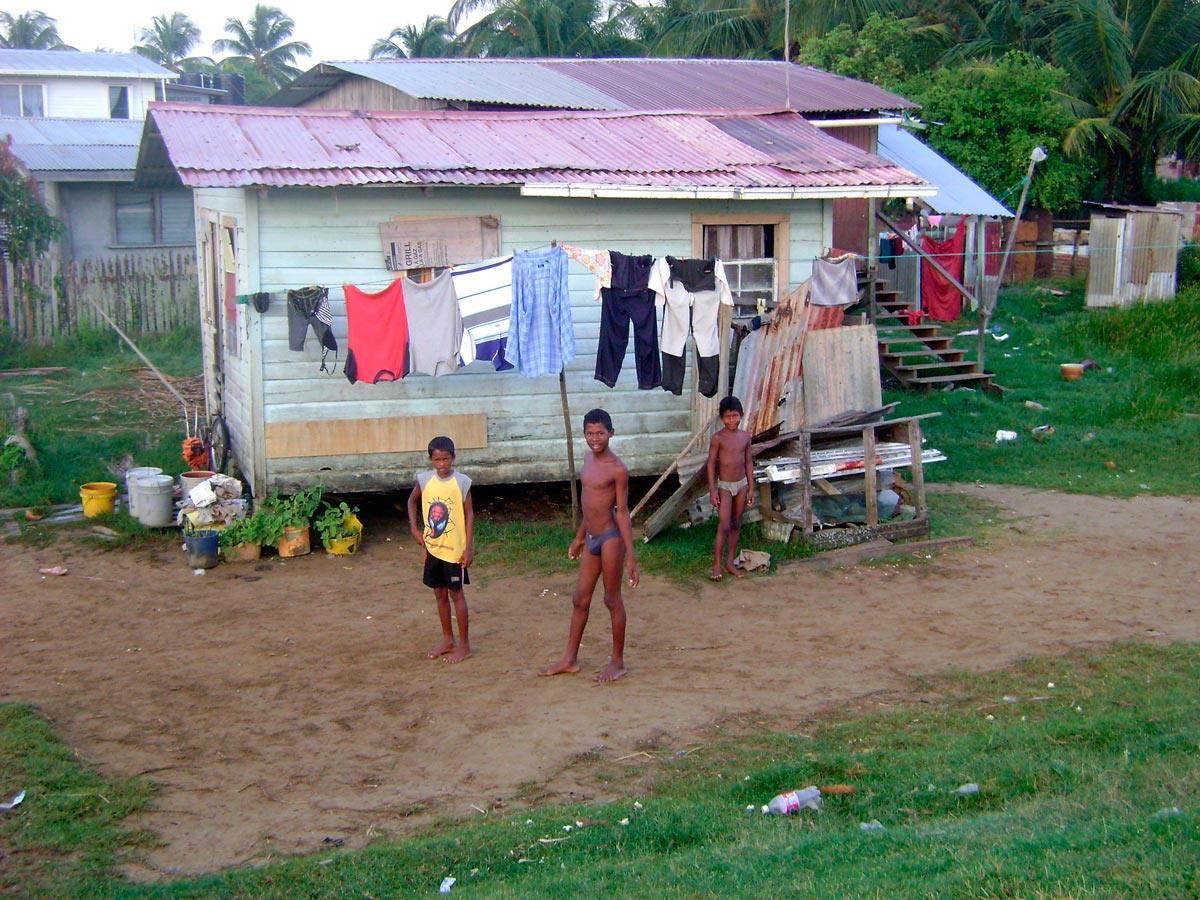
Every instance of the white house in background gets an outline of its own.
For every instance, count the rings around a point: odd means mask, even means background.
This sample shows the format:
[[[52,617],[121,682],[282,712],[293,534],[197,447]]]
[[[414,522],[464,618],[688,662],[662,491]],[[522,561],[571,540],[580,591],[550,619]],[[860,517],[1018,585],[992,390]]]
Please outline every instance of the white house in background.
[[[144,119],[148,104],[155,99],[164,99],[167,82],[177,79],[178,75],[138,54],[124,53],[0,49],[0,115],[27,118]]]

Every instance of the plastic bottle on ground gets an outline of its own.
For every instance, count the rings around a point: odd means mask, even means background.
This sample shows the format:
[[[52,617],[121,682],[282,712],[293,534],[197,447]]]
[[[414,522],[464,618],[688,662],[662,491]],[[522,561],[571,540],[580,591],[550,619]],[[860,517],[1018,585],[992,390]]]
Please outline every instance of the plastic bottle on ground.
[[[799,812],[804,809],[819,810],[821,802],[821,792],[817,787],[811,786],[801,790],[786,792],[775,797],[766,805],[761,807],[761,812],[765,814],[786,815]]]

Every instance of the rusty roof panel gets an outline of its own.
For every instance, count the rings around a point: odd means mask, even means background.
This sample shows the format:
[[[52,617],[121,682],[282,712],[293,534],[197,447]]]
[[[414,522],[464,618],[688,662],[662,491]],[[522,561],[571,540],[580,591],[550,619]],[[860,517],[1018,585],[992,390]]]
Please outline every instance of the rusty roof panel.
[[[139,159],[139,172],[162,176],[173,171],[190,187],[210,184],[250,186],[371,184],[550,185],[752,188],[849,188],[859,186],[924,186],[920,179],[883,159],[826,136],[795,113],[761,111],[674,111],[655,113],[553,111],[532,113],[439,111],[358,112],[333,110],[203,106],[165,103],[152,105]]]

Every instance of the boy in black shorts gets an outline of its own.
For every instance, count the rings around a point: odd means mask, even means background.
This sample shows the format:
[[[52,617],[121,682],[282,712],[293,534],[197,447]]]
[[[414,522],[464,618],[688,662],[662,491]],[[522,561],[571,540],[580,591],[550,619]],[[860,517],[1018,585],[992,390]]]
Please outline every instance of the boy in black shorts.
[[[454,470],[455,448],[451,438],[440,436],[430,441],[427,451],[434,469],[419,474],[407,504],[411,532],[415,541],[426,550],[423,583],[434,590],[443,636],[443,643],[427,654],[432,659],[444,656],[449,663],[459,663],[472,655],[469,639],[469,615],[463,587],[469,583],[467,569],[473,558],[474,518],[469,477]],[[455,642],[450,604],[452,600],[459,629],[459,640]]]

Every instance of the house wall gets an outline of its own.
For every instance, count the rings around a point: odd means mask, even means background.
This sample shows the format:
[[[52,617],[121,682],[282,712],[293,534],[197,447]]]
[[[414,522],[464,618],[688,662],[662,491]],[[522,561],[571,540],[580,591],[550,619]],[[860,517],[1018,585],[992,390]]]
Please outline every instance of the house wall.
[[[130,119],[145,119],[147,104],[153,100],[156,81],[121,78],[106,79],[100,78],[47,78],[43,79],[27,79],[40,81],[45,84],[46,116],[60,118],[110,118],[109,97],[108,87],[122,85],[129,87]]]
[[[302,107],[332,109],[395,110],[409,110],[443,108],[446,104],[440,101],[429,101],[414,97],[377,81],[359,76],[349,76],[336,84],[329,90],[303,103]]]
[[[692,215],[791,211],[788,256],[791,282],[804,281],[831,232],[828,204],[571,200],[521,198],[515,190],[435,189],[428,196],[413,188],[276,189],[262,192],[198,191],[195,205],[246,221],[246,252],[239,260],[239,279],[245,276],[248,291],[265,290],[272,298],[266,314],[239,306],[245,349],[240,359],[225,362],[224,410],[236,459],[258,495],[277,489],[285,493],[316,482],[340,491],[395,490],[428,465],[424,446],[434,434],[447,432],[460,443],[459,465],[481,484],[560,480],[567,474],[567,448],[558,378],[528,379],[481,362],[444,377],[412,376],[400,382],[350,385],[342,371],[348,349],[343,283],[378,292],[388,283],[378,225],[395,216],[493,215],[499,219],[502,252],[546,247],[551,240],[636,254],[692,256]],[[577,351],[565,374],[577,468],[586,449],[580,437],[582,414],[597,405],[612,413],[617,436],[613,446],[635,475],[657,473],[672,461],[691,435],[691,396],[637,390],[632,352],[626,359],[615,390],[593,380],[601,306],[592,300],[594,275],[572,262],[569,277]],[[340,352],[335,376],[320,372],[321,352],[310,331],[303,352],[289,350],[286,290],[315,284],[327,286]],[[358,453],[354,436],[381,423],[400,431],[410,450]],[[207,324],[205,372],[209,373],[211,325]],[[470,441],[473,428],[481,429],[482,440]],[[304,455],[320,445],[323,455]]]

